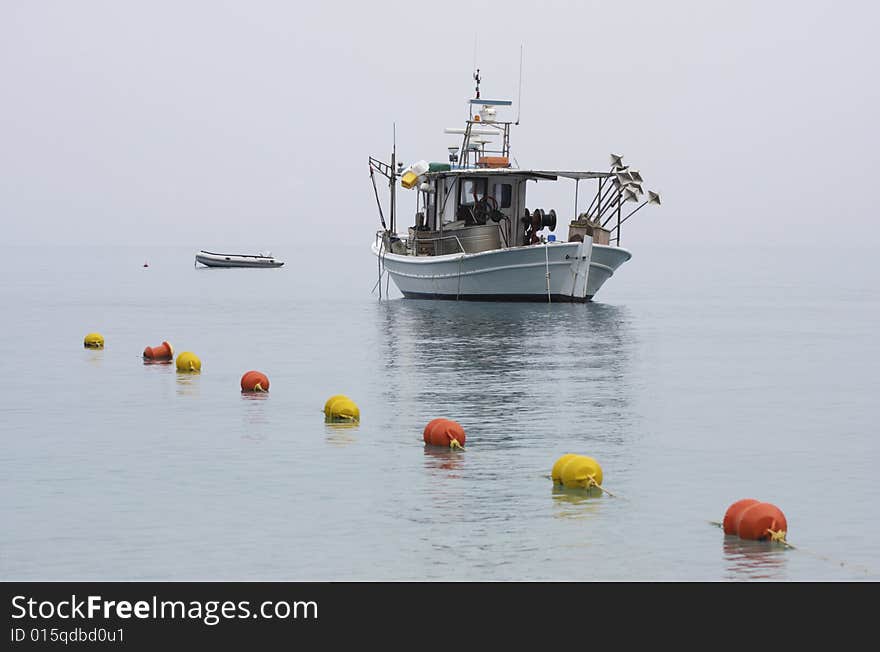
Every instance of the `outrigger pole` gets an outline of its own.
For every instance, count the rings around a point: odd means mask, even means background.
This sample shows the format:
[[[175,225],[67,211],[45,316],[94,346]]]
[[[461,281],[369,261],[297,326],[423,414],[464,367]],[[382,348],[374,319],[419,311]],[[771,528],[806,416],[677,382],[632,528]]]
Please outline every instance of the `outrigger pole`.
[[[661,205],[660,195],[652,191],[648,191],[648,199],[644,201],[619,222],[615,229],[619,229],[620,224],[621,224],[643,207],[648,204],[654,204]]]
[[[396,180],[398,176],[396,169],[396,123],[393,126],[393,146],[390,165],[372,157],[369,157],[369,164],[371,180],[373,184],[382,226],[386,233],[396,233]],[[374,177],[374,171],[377,171],[388,179],[390,192],[390,232],[385,221]]]
[[[385,222],[380,200],[379,198],[374,176],[374,171],[377,171],[384,176],[389,179],[389,183],[393,187],[396,176],[391,167],[386,163],[369,156],[369,163],[371,179],[373,183],[375,193],[380,215],[380,220],[385,231],[389,232]],[[392,229],[394,223],[392,220]]]
[[[391,173],[389,182],[390,184],[391,200],[390,204],[391,212],[390,218],[391,226],[391,232],[396,234],[396,180],[397,176],[396,171],[396,123],[393,123],[393,147],[391,157]]]
[[[620,216],[622,204],[628,201],[638,201],[638,194],[633,190],[627,187],[622,187],[620,193],[617,198],[616,209],[618,219],[620,224]],[[603,228],[614,216],[614,210],[612,209],[611,213],[608,217],[602,224]]]
[[[632,185],[632,181],[640,183],[643,180],[636,170],[635,175],[631,173],[628,166],[623,164],[623,155],[610,154],[611,167],[610,174],[615,176],[613,185],[609,179],[609,187],[603,190],[603,179],[599,178],[598,190],[586,211],[588,216],[592,213],[594,206],[596,209],[595,219],[600,219],[602,215],[613,202],[608,200],[615,195],[620,195],[621,191],[620,187],[622,184],[620,179],[621,175],[630,177],[625,185]],[[639,185],[639,193],[642,189]]]
[[[610,198],[601,208],[597,210],[596,219],[601,219],[608,209],[620,204],[622,201],[633,200],[624,198],[627,190],[631,191],[637,195],[643,194],[642,185],[634,181],[626,182],[621,182],[617,179],[613,179],[613,183],[614,189],[605,195]]]
[[[374,171],[373,160],[371,157],[369,169],[371,181],[373,186],[379,212],[381,225],[386,232],[389,231],[385,222],[380,200],[378,195],[378,191],[375,180],[374,175]]]
[[[621,185],[618,179],[612,179],[608,178],[608,186],[603,194],[601,191],[601,178],[600,181],[600,192],[597,196],[599,200],[596,206],[596,213],[592,218],[598,221],[611,205],[620,198],[621,190]],[[596,199],[595,197],[588,210],[588,215],[592,210]]]

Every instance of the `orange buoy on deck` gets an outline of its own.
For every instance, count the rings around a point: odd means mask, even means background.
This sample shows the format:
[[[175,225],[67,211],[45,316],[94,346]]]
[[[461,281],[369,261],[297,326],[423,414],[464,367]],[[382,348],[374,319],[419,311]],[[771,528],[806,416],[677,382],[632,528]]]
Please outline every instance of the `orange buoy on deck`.
[[[745,508],[739,518],[737,533],[741,539],[756,540],[762,540],[785,541],[787,526],[786,518],[778,507],[769,503],[759,502]]]
[[[269,388],[269,380],[267,376],[261,372],[252,370],[245,373],[241,379],[241,388],[242,392],[268,392]]]
[[[426,444],[435,446],[439,446],[453,448],[463,448],[466,440],[466,436],[464,430],[460,424],[455,421],[444,418],[436,418],[429,422],[426,426],[423,432],[423,438]]]
[[[173,348],[167,341],[163,341],[158,347],[146,347],[143,352],[143,359],[146,361],[169,361],[173,360]]]
[[[745,509],[761,502],[751,498],[745,498],[737,501],[730,506],[725,513],[722,525],[725,534],[737,534],[739,519]]]

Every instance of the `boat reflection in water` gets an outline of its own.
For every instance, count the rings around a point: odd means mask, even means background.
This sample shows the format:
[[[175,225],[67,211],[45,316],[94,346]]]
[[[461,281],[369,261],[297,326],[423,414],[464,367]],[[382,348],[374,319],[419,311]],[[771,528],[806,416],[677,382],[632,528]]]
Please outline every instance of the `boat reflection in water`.
[[[394,408],[407,429],[420,433],[430,419],[441,416],[454,419],[463,425],[471,443],[492,444],[495,450],[540,444],[549,449],[551,458],[564,445],[578,446],[587,440],[615,444],[628,439],[635,423],[630,404],[629,370],[632,354],[638,344],[634,339],[628,309],[604,304],[547,304],[394,300],[377,303],[384,370],[383,401]]]

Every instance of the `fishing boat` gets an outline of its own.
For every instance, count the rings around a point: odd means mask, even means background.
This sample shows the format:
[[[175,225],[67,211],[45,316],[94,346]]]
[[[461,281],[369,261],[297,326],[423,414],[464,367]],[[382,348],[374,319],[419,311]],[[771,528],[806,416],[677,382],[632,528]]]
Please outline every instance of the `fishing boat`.
[[[216,253],[202,250],[195,254],[195,263],[210,267],[233,268],[275,268],[280,267],[285,263],[275,258],[270,252],[253,255],[221,253]]]
[[[468,115],[463,128],[447,128],[444,132],[461,137],[460,144],[448,147],[448,162],[417,161],[407,167],[397,161],[396,137],[389,164],[370,156],[369,165],[381,223],[371,247],[378,260],[380,297],[383,275],[390,277],[405,298],[500,301],[591,302],[602,286],[633,254],[620,246],[622,224],[647,204],[661,204],[659,193],[643,191],[641,172],[624,164],[622,155],[611,154],[610,169],[599,171],[520,168],[511,154],[511,127],[520,120],[504,120],[497,112],[512,107],[512,100],[483,99],[480,94],[480,72],[477,68],[475,97],[468,101]],[[528,207],[527,182],[556,182],[562,179],[572,183],[574,193],[566,240],[556,238],[557,223],[568,211],[551,207]],[[397,185],[415,194],[415,215],[405,233],[397,230]],[[388,224],[376,182],[376,172],[387,179],[390,192]],[[582,181],[596,185],[594,189],[579,193]]]

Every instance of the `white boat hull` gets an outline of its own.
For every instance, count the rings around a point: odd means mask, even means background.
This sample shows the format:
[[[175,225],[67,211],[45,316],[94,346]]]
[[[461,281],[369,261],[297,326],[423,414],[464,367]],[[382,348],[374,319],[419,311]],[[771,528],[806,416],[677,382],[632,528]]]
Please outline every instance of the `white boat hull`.
[[[606,281],[611,277],[618,268],[632,257],[631,253],[624,248],[607,245],[597,245],[593,244],[589,275],[587,286],[587,294],[591,297],[595,295]]]
[[[284,263],[270,256],[242,255],[214,253],[210,252],[200,251],[195,256],[196,262],[209,267],[232,268],[274,268],[281,267]]]
[[[460,253],[437,256],[414,256],[393,254],[382,249],[380,243],[374,243],[372,248],[404,297],[426,299],[505,301],[583,302],[591,300],[599,288],[630,255],[628,251],[615,247],[594,246],[588,239],[584,242],[556,242],[467,254]],[[602,261],[593,266],[594,251]]]

